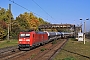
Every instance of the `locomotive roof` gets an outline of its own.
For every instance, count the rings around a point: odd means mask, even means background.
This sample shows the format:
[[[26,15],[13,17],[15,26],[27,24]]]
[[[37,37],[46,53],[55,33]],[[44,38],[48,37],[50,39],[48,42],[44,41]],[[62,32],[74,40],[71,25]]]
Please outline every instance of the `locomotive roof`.
[[[47,32],[38,31],[40,32],[36,32],[36,33],[41,34],[45,34]]]
[[[24,31],[20,33],[28,33],[33,32],[39,34],[45,34],[47,32],[37,31],[39,32],[33,31]]]

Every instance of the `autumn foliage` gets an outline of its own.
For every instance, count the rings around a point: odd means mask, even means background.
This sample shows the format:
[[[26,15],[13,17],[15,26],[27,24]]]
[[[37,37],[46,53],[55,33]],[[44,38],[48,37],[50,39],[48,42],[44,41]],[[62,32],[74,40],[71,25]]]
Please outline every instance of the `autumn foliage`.
[[[9,32],[10,34],[10,38],[18,38],[18,33],[21,31],[30,30],[31,29],[37,31],[38,31],[38,26],[42,25],[43,24],[48,24],[48,22],[44,21],[42,18],[38,17],[35,16],[32,12],[28,13],[26,12],[22,14],[20,14],[20,15],[16,17],[16,19],[13,18],[13,15],[10,11],[3,8],[1,8],[0,11],[0,39],[3,39],[7,37],[8,25],[9,24],[11,24],[11,31]],[[10,20],[10,16],[11,18],[11,23]],[[10,27],[10,26],[9,25],[9,27]]]

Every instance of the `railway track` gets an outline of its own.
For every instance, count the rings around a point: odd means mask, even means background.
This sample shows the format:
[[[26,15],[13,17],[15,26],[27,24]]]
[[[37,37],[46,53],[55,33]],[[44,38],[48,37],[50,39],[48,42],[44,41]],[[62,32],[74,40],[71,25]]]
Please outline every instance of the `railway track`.
[[[67,39],[61,39],[59,40],[55,40],[58,42],[56,44],[52,44],[52,42],[47,44],[43,46],[41,46],[32,50],[29,51],[25,54],[24,54],[21,56],[15,58],[15,57],[12,59],[10,60],[50,60],[51,59],[52,60],[53,55],[60,49],[61,49],[61,48],[67,41]],[[43,51],[40,50],[43,48],[45,48],[45,50]]]
[[[37,56],[36,58],[32,59],[33,60],[52,60],[53,55],[59,50],[57,49],[59,49],[65,44],[66,40],[65,40],[63,41],[62,41],[51,47],[43,53]]]
[[[18,48],[17,44],[16,46],[12,46],[3,48],[0,48],[0,54],[3,53],[10,51],[11,51]]]
[[[17,57],[21,55],[22,55],[28,51],[19,51],[21,52],[14,53],[3,58],[0,59],[3,60],[8,60],[14,58],[12,57]]]
[[[5,57],[9,56],[17,52],[19,52],[17,44],[16,46],[14,46],[3,48],[0,49],[0,60],[3,60],[3,57],[5,60]]]
[[[20,51],[18,48],[18,46],[11,46],[13,47],[9,47],[1,49],[0,50],[0,60],[8,60],[14,58],[12,57],[17,57],[26,53],[28,51]]]
[[[4,53],[0,54],[0,58],[2,58],[0,60],[52,60],[53,55],[57,52],[57,50],[61,48],[63,45],[63,43],[64,45],[67,40],[68,39],[66,39],[60,39],[62,40],[57,40],[57,43],[56,44],[52,44],[52,42],[49,43],[43,46],[38,47],[29,51],[20,51],[16,49],[15,48],[13,52],[13,50],[8,51],[8,55],[7,53]],[[45,50],[43,51],[40,50],[43,48],[45,48]]]

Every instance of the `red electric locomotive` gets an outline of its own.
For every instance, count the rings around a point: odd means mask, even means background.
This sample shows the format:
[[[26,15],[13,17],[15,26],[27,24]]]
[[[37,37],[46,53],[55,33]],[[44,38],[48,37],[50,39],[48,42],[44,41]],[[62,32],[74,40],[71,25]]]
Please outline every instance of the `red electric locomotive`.
[[[48,34],[45,32],[38,32],[33,31],[29,32],[20,32],[19,37],[19,45],[18,45],[20,50],[22,47],[23,49],[26,48],[31,48],[38,45],[46,43],[48,40]]]

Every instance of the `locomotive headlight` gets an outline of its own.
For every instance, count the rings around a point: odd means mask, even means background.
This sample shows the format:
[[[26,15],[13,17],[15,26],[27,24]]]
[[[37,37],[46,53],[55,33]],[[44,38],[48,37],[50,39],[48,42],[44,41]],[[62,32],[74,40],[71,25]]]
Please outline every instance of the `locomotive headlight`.
[[[26,41],[30,41],[30,39],[26,39]]]
[[[19,39],[19,41],[22,41],[22,39]]]

